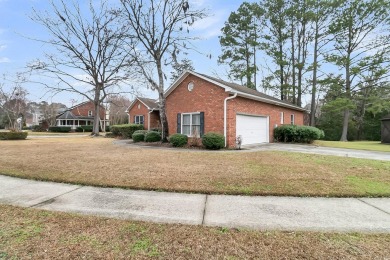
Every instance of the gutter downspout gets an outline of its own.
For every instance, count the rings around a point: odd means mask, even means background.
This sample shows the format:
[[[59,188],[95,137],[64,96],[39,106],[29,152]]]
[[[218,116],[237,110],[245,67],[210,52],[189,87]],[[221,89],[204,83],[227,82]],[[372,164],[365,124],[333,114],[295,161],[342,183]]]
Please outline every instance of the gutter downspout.
[[[224,103],[224,130],[225,144],[225,148],[227,145],[227,101],[232,99],[236,98],[238,93],[236,91],[233,96],[225,98]]]

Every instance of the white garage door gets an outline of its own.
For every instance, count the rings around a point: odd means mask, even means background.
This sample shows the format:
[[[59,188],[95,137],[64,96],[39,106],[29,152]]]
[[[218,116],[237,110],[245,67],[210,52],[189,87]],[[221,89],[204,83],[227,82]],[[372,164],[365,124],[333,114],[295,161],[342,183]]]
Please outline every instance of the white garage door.
[[[254,144],[261,143],[269,142],[269,128],[268,117],[262,116],[241,115],[237,114],[236,117],[236,136],[242,135],[242,145]]]

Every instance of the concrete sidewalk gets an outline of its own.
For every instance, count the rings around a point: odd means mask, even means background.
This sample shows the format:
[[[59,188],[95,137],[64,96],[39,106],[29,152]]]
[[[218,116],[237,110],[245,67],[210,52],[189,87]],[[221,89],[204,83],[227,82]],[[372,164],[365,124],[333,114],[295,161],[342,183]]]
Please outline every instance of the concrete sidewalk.
[[[164,223],[177,223],[212,226],[219,226],[268,230],[305,231],[375,232],[390,233],[390,198],[308,198],[286,197],[256,197],[192,194],[129,190],[109,188],[102,188],[35,181],[15,178],[0,175],[0,203],[26,207],[110,217]]]

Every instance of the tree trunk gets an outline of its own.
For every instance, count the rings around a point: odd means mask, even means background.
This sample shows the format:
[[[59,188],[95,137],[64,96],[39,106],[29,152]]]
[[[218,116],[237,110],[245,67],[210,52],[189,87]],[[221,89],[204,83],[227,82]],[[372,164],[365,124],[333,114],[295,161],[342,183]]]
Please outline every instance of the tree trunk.
[[[293,104],[296,104],[296,74],[295,67],[296,69],[295,56],[295,36],[294,32],[295,32],[294,24],[292,21],[291,26],[291,44],[292,58],[292,86]],[[299,54],[298,52],[298,56],[299,58]],[[292,19],[294,19],[293,17]]]
[[[162,67],[161,62],[159,59],[157,62],[157,66],[159,81],[158,91],[159,93],[160,116],[160,118],[162,129],[162,139],[163,143],[168,141],[167,137],[169,136],[169,131],[167,118],[166,111],[166,100],[164,94],[164,81]]]
[[[346,73],[346,90],[345,94],[346,99],[350,100],[351,98],[351,94],[350,90],[351,86],[350,77],[350,53],[348,53],[346,63],[345,69]],[[344,112],[343,125],[342,134],[340,140],[341,141],[348,141],[347,137],[348,131],[349,119],[350,113],[349,108],[345,108]]]
[[[318,63],[317,65],[318,57],[318,40],[319,36],[318,31],[318,23],[316,23],[315,35],[314,50],[313,72],[312,88],[311,103],[310,125],[311,126],[315,127],[316,102],[316,98],[317,86],[316,88],[317,82],[317,73]]]
[[[93,126],[93,130],[91,134],[93,136],[99,136],[99,129],[100,111],[100,94],[101,84],[103,83],[97,83],[97,86],[95,90],[94,105],[94,117]]]
[[[281,100],[282,100],[286,99],[284,97],[284,71],[283,60],[283,56],[282,52],[283,50],[283,46],[281,42],[279,43],[280,61],[279,59],[280,67],[280,82]]]

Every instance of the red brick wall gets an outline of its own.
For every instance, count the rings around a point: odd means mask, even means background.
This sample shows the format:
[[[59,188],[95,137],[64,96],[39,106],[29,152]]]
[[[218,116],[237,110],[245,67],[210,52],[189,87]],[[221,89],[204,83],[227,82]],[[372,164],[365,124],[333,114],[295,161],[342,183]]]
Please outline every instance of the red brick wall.
[[[152,111],[154,112],[150,113],[150,126],[151,130],[153,128],[161,128],[160,121],[159,111]]]
[[[241,113],[255,115],[269,116],[269,141],[273,143],[273,132],[276,125],[281,126],[281,112],[284,112],[284,124],[291,124],[291,114],[294,114],[295,118],[295,125],[303,125],[304,119],[304,114],[303,112],[290,109],[270,104],[260,102],[240,97],[238,97],[229,101],[228,102],[228,123],[227,136],[228,134],[227,142],[229,147],[233,147],[235,145],[236,131],[236,114]]]
[[[71,110],[72,113],[76,116],[88,116],[88,111],[93,111],[93,116],[95,112],[94,110],[94,106],[93,102],[88,102],[84,104],[76,107]],[[104,107],[100,106],[99,112],[100,116],[100,119],[105,119],[105,111]]]
[[[189,75],[186,79],[184,79],[174,91],[167,97],[166,106],[169,128],[169,135],[173,134],[177,132],[177,113],[204,112],[204,133],[213,132],[224,133],[224,99],[230,95],[222,88],[193,75]],[[290,115],[295,114],[295,124],[299,125],[303,125],[303,112],[293,110],[244,98],[238,97],[228,101],[228,113],[227,142],[229,147],[235,146],[236,129],[236,113],[243,113],[257,115],[264,115],[269,116],[269,120],[270,132],[269,136],[270,142],[273,142],[273,132],[275,124],[280,125],[280,112],[284,112],[284,124],[290,124]],[[194,88],[191,92],[186,88],[190,81],[194,81]]]
[[[219,87],[192,75],[190,75],[182,81],[179,85],[166,99],[166,106],[169,128],[169,135],[173,134],[177,132],[177,113],[204,112],[204,132],[217,132],[223,134],[223,116],[224,118],[223,112],[224,100],[228,95],[223,88]],[[192,91],[188,91],[187,84],[192,81],[194,82],[194,88]]]

